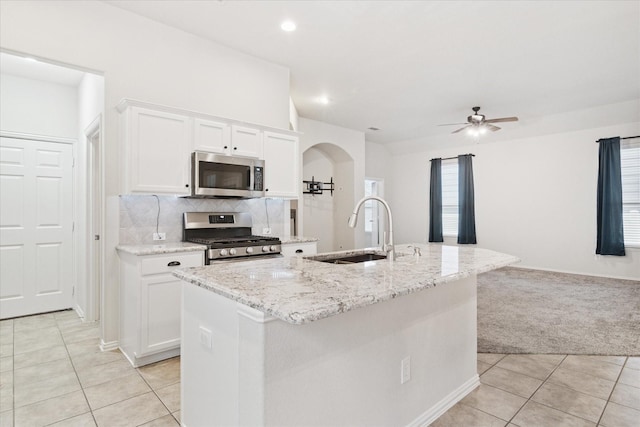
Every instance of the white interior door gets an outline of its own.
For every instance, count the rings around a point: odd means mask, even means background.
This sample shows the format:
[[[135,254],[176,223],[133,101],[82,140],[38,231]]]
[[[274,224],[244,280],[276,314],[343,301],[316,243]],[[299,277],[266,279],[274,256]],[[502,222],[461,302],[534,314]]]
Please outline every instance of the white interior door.
[[[0,319],[69,308],[73,307],[72,256],[73,197],[72,190],[72,146],[67,144],[1,137],[0,142]]]

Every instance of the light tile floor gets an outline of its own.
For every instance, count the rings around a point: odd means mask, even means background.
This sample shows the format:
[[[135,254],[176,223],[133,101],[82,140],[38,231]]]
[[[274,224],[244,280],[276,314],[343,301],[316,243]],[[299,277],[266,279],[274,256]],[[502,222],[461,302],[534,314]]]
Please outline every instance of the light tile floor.
[[[175,358],[134,370],[119,351],[101,352],[98,347],[99,333],[97,325],[82,323],[72,310],[10,320],[0,321],[0,427],[71,426],[178,426],[180,418],[180,358]],[[431,425],[435,427],[480,427],[487,426],[548,427],[567,426],[640,427],[640,357],[607,356],[478,354],[478,372],[481,376],[481,385]]]
[[[137,369],[133,368],[118,350],[101,352],[99,348],[99,329],[96,323],[83,323],[72,310],[0,321],[0,427],[73,426],[178,426],[180,418],[180,358],[170,359]]]

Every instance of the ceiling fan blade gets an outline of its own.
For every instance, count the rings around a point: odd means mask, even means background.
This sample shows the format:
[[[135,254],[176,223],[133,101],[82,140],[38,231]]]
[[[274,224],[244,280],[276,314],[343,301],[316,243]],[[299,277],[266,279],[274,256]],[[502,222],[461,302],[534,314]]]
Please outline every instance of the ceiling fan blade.
[[[495,132],[496,131],[500,130],[501,128],[485,122],[485,126],[490,130]]]
[[[505,117],[503,118],[490,119],[483,121],[486,123],[490,123],[509,122],[517,121],[519,120],[518,117]]]
[[[448,124],[440,124],[436,126],[445,126],[462,125],[466,125],[469,123],[452,123]]]
[[[468,125],[466,126],[465,126],[452,132],[452,134],[454,134],[460,132],[465,129],[469,128],[472,125]]]

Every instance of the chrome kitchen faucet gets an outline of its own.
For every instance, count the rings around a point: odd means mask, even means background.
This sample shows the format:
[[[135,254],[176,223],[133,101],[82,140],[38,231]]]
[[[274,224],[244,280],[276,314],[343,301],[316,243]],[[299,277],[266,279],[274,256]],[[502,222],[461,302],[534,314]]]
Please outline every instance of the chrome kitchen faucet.
[[[389,261],[396,261],[396,256],[393,239],[393,224],[391,210],[387,202],[382,198],[375,196],[364,196],[357,204],[353,212],[349,218],[348,223],[349,227],[355,228],[357,221],[357,217],[360,207],[368,200],[375,200],[381,203],[385,208],[387,213],[389,225],[388,240],[384,237],[383,249],[387,254]]]

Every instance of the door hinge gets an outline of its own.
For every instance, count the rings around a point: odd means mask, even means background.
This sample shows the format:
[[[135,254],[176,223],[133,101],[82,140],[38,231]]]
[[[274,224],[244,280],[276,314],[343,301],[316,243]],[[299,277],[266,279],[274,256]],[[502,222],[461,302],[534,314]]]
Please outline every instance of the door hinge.
[[[72,167],[75,167],[75,157],[72,157]]]
[[[76,295],[75,294],[75,287],[76,286],[72,287],[72,296]]]
[[[75,222],[72,222],[72,232],[75,232]]]

